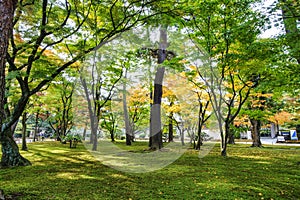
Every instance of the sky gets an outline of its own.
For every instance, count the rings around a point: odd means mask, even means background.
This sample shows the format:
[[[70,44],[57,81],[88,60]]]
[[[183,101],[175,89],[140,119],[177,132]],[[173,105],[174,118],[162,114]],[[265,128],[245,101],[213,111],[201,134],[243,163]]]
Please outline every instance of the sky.
[[[281,12],[279,9],[273,16],[275,17],[271,18],[270,19],[271,23],[272,21],[272,28],[266,30],[259,36],[262,38],[268,38],[273,37],[280,33],[281,31],[282,33],[281,27],[276,27],[274,26],[275,22],[274,23],[275,18],[278,18],[277,14],[281,14]],[[263,12],[266,12],[266,8],[272,5],[276,0],[261,0],[263,5],[260,10]]]

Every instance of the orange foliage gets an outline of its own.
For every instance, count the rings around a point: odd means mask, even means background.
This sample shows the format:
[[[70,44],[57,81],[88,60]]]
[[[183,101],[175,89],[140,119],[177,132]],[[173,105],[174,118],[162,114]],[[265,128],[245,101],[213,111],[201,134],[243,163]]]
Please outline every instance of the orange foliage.
[[[280,125],[282,125],[287,122],[290,122],[293,116],[292,115],[292,114],[285,111],[282,111],[277,113],[273,116],[269,117],[269,121],[276,123]]]

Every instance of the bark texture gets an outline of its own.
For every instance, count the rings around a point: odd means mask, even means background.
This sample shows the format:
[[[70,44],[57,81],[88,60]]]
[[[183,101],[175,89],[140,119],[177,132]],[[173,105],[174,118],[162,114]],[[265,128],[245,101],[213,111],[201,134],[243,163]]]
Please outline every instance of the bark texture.
[[[31,165],[30,161],[20,155],[18,146],[14,140],[12,131],[10,129],[6,129],[5,133],[4,131],[4,136],[2,136],[1,145],[2,143],[2,151],[1,166],[4,167],[20,166],[24,166]]]
[[[126,96],[127,88],[126,90],[127,84],[126,86],[126,81],[124,81],[123,86],[123,101],[122,99],[123,105],[124,119],[125,123],[126,137],[126,145],[131,145],[131,140],[133,136],[132,128],[130,122],[128,110],[127,99],[127,94]],[[125,79],[127,79],[127,70],[125,74]]]
[[[260,120],[250,119],[251,124],[252,126],[251,131],[252,141],[253,139],[252,147],[262,147],[262,144],[260,138],[260,134],[261,124]]]
[[[157,149],[161,149],[163,145],[162,144],[162,138],[161,117],[161,101],[163,92],[162,87],[163,79],[164,77],[165,67],[159,67],[157,70],[155,75],[154,88],[153,105],[151,106],[150,127],[150,148],[154,150]],[[166,60],[167,56],[167,50],[166,50],[168,45],[167,40],[167,33],[165,28],[161,27],[160,32],[160,43],[159,48],[157,53],[158,59],[158,64],[161,64]]]
[[[26,159],[20,155],[18,146],[17,145],[13,138],[13,132],[10,126],[7,126],[5,120],[7,117],[5,113],[5,102],[6,104],[5,95],[5,75],[6,57],[9,43],[9,39],[13,33],[13,20],[14,12],[16,8],[17,0],[0,0],[0,123],[1,127],[0,138],[2,149],[1,166],[3,167],[20,166],[24,166],[32,164]]]
[[[22,117],[22,122],[21,120],[22,124],[22,150],[27,151],[28,149],[26,141],[27,134],[26,136],[27,132],[27,127],[26,123],[27,117],[27,113],[25,112],[23,112]]]

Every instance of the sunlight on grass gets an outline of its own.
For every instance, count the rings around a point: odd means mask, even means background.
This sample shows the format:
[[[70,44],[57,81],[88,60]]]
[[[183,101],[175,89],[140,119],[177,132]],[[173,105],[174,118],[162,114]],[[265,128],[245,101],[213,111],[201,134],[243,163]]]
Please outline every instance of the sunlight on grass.
[[[164,148],[154,151],[142,151],[144,152],[126,150],[118,145],[109,141],[105,140],[98,141],[98,147],[97,151],[93,151],[91,145],[88,143],[84,143],[85,146],[94,157],[102,163],[112,168],[116,169],[120,171],[134,173],[144,173],[153,171],[161,169],[167,166],[177,160],[187,150],[188,146],[183,146],[179,143],[171,143],[167,144]],[[143,149],[147,149],[147,146],[142,146],[142,150]],[[141,146],[137,145],[140,150]],[[135,144],[139,144],[136,141]],[[133,147],[127,147],[132,149]]]
[[[277,199],[281,200],[290,199],[300,199],[300,173],[299,169],[300,153],[300,147],[290,148],[278,146],[272,146],[264,148],[250,148],[246,145],[233,145],[228,148],[230,156],[225,158],[220,156],[218,144],[206,156],[199,158],[199,152],[189,149],[176,161],[162,169],[151,172],[139,174],[127,173],[110,168],[95,159],[80,143],[76,149],[71,149],[66,145],[55,142],[28,144],[29,151],[21,153],[32,162],[33,166],[12,168],[0,170],[0,188],[4,190],[5,194],[18,195],[18,199],[123,199],[150,199],[251,199]],[[118,146],[125,150],[137,152],[147,148],[147,143],[135,143],[129,147],[118,141]]]
[[[261,160],[262,158],[262,156],[256,155],[240,155],[237,157],[242,158],[250,159],[257,160]],[[270,159],[270,160],[273,158],[264,158],[262,159],[266,160]]]
[[[71,173],[68,172],[64,173],[60,173],[55,176],[55,178],[59,178],[68,179],[75,180],[79,178],[78,176],[77,178],[77,173]]]

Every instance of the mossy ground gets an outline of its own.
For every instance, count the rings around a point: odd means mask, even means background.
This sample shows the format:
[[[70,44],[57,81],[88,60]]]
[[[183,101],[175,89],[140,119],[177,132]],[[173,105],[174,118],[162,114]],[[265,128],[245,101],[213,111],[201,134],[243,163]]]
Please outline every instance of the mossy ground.
[[[196,150],[188,150],[176,161],[163,169],[152,172],[135,174],[118,171],[101,164],[85,148],[83,144],[78,144],[77,149],[71,149],[66,145],[55,142],[28,143],[29,151],[21,153],[32,162],[33,166],[0,169],[0,187],[8,198],[23,199],[125,199],[129,200],[142,199],[228,199],[300,199],[300,147],[274,146],[266,146],[262,148],[251,148],[247,145],[229,145],[227,158],[221,157],[218,144],[207,156],[200,159]],[[147,142],[136,142],[128,148],[123,142],[118,142],[117,145],[132,152],[141,152],[147,148]]]

